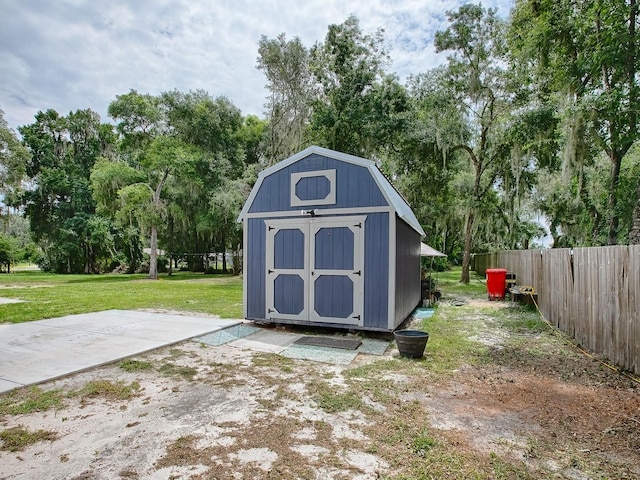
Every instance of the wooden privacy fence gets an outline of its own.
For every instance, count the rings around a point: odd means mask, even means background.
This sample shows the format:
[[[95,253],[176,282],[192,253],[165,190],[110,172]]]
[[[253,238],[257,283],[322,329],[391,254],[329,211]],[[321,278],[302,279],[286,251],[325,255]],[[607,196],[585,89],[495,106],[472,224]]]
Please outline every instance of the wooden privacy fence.
[[[534,286],[539,308],[546,319],[561,330],[572,336],[582,346],[599,355],[603,355],[616,364],[635,373],[640,373],[640,245],[563,249],[510,251],[474,255],[474,270],[483,276],[487,268],[504,268],[516,274],[516,284]]]

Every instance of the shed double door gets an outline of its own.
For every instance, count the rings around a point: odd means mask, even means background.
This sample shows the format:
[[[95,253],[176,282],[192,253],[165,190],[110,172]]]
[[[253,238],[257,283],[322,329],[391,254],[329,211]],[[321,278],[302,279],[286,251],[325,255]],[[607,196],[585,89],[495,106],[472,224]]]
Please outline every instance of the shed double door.
[[[266,221],[266,318],[307,322],[336,323],[362,326],[364,262],[364,216],[326,218],[310,217]]]

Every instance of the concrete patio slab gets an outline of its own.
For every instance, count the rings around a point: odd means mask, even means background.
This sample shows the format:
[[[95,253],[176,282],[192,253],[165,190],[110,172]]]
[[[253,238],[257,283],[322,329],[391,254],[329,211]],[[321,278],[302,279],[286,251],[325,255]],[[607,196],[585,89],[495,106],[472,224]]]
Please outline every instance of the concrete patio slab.
[[[25,323],[0,325],[0,393],[19,387],[38,383],[111,362],[150,350],[182,341],[241,323],[240,320],[134,311],[110,310],[101,312],[76,315]]]

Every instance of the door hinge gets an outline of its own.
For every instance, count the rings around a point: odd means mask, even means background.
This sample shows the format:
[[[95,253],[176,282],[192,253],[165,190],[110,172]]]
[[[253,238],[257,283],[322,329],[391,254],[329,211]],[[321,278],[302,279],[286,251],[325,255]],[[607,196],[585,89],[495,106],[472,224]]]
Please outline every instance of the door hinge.
[[[353,272],[354,275],[359,275],[360,277],[361,273],[361,270],[360,270],[356,272]]]
[[[274,273],[274,270],[269,269],[268,272],[268,274],[270,274]]]
[[[351,317],[358,320],[358,322],[361,318],[361,317],[360,315],[358,315],[356,316]]]
[[[276,311],[275,309],[269,308],[268,308],[267,312],[270,313],[272,313]]]
[[[355,227],[362,228],[362,222],[359,223],[355,225],[352,225]]]
[[[270,231],[275,229],[275,227],[271,226],[269,226],[268,229]]]

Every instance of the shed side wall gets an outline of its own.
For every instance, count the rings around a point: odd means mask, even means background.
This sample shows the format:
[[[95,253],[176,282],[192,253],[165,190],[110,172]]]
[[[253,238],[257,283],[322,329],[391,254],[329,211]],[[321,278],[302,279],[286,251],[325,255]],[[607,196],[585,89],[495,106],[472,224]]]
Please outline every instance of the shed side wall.
[[[365,224],[364,295],[364,312],[363,323],[365,327],[388,330],[388,305],[389,301],[388,292],[388,285],[390,280],[389,263],[389,213],[373,213],[368,215]]]
[[[420,262],[420,236],[416,231],[403,221],[396,217],[396,266],[395,277],[396,289],[395,296],[396,300],[395,307],[395,326],[397,326],[412,313],[416,306],[420,303],[421,299]]]

